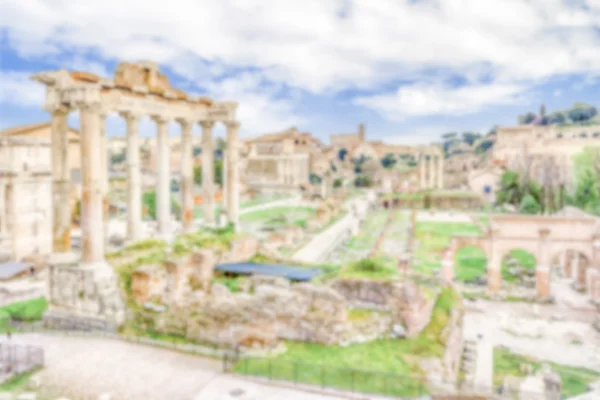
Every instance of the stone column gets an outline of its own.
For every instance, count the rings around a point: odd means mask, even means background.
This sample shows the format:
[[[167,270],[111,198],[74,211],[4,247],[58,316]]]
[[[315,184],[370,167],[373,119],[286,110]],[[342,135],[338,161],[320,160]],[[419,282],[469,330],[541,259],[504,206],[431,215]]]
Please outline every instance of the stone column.
[[[566,257],[567,253],[566,251],[562,251],[559,256],[559,266],[563,277],[565,277],[567,276]]]
[[[431,155],[429,162],[429,166],[428,168],[429,174],[428,178],[429,178],[428,188],[430,189],[434,189],[435,187],[435,156]]]
[[[227,209],[229,204],[228,199],[228,189],[229,167],[228,154],[229,152],[227,148],[224,148],[222,155],[222,173],[221,179],[222,185],[221,183],[222,201],[222,211]],[[226,215],[229,215],[228,211]]]
[[[489,246],[490,252],[490,257],[488,258],[487,273],[487,282],[488,292],[492,294],[499,292],[501,288],[502,277],[501,272],[502,261],[501,257],[501,253],[496,249],[496,245],[494,242],[494,236],[498,236],[499,232],[497,228],[496,229],[492,228],[490,231],[490,242]]]
[[[193,159],[192,122],[185,120],[177,120],[181,126],[181,174],[181,198],[182,220],[182,227],[184,232],[188,233],[194,231],[194,198],[193,194],[194,182]]]
[[[80,123],[82,192],[81,211],[82,221],[81,225],[82,237],[82,260],[84,264],[97,264],[104,263],[104,248],[103,215],[103,192],[101,152],[101,126],[99,105],[92,103],[85,103],[80,106]]]
[[[443,254],[442,261],[442,269],[441,274],[444,284],[452,284],[454,281],[454,246],[450,246],[450,248],[446,249]]]
[[[71,220],[72,216],[71,199],[71,169],[70,171],[68,148],[69,148],[67,118],[69,110],[65,108],[60,108],[52,111],[51,136],[52,173],[53,179],[52,187],[53,189],[53,252],[58,253],[66,253],[70,251],[71,247]]]
[[[108,167],[109,167],[107,146],[106,127],[106,112],[101,112],[99,116],[100,122],[100,137],[99,150],[101,155],[100,158],[100,172],[102,188],[103,204],[103,220],[105,248],[108,248],[109,242],[109,201],[108,197],[109,189],[109,176]]]
[[[166,239],[171,236],[171,208],[170,161],[170,148],[169,143],[168,120],[163,117],[153,115],[152,119],[157,123],[157,169],[156,173],[157,177],[156,184],[156,217],[158,228],[158,234],[162,239]]]
[[[593,247],[591,264],[592,262],[592,267],[596,269],[600,272],[600,234],[596,234],[598,235],[593,236],[592,240],[594,241],[592,243]]]
[[[536,295],[541,298],[546,298],[550,296],[550,264],[549,255],[551,252],[549,237],[550,230],[546,229],[540,229],[540,241],[538,254],[539,258],[537,259],[538,265],[536,265]]]
[[[203,195],[204,217],[204,221],[206,225],[215,225],[214,187],[214,170],[213,147],[213,141],[212,130],[214,125],[214,121],[201,121],[202,131],[202,181]]]
[[[573,254],[571,265],[571,269],[570,271],[569,278],[571,278],[576,279],[578,275],[580,265],[580,254],[575,251],[571,254]]]
[[[426,187],[426,179],[425,170],[427,159],[426,161],[426,156],[425,154],[421,154],[419,162],[419,170],[420,174],[419,179],[419,185],[421,189],[425,189]]]
[[[238,135],[240,123],[236,121],[227,123],[227,165],[228,163],[227,171],[228,173],[226,190],[227,194],[227,214],[229,223],[232,223],[237,231],[239,230],[239,154],[240,144],[238,139]]]
[[[439,156],[438,157],[438,161],[437,182],[437,188],[439,189],[443,189],[443,185],[444,165],[444,159],[443,155]]]
[[[129,241],[134,242],[142,239],[142,195],[141,182],[140,159],[139,132],[139,116],[132,113],[124,113],[120,115],[126,120],[127,130],[126,136],[127,142],[126,154],[127,174],[127,236]]]

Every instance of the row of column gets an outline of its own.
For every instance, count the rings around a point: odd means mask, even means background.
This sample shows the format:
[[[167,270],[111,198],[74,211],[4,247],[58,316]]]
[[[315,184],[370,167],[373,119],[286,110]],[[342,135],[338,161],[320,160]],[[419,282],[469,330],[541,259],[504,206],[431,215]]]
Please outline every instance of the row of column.
[[[435,189],[433,188],[442,189],[443,187],[443,168],[444,158],[440,155],[433,155],[421,154],[419,162],[419,183],[421,189]]]
[[[308,170],[308,166],[305,159],[299,158],[295,158],[283,156],[277,160],[278,176],[279,183],[289,185],[296,185],[304,183],[308,180],[309,171]]]
[[[105,115],[99,105],[82,104],[79,108],[80,114],[80,134],[82,189],[81,206],[82,262],[89,263],[103,261],[107,236],[108,200],[108,155],[106,149]],[[53,248],[55,253],[65,253],[70,251],[71,211],[70,203],[71,177],[68,154],[67,118],[69,110],[64,107],[52,111],[53,229]],[[142,239],[142,187],[140,157],[139,122],[141,115],[128,112],[120,114],[125,118],[127,129],[127,235],[130,242]],[[171,193],[170,152],[168,126],[169,120],[161,116],[152,116],[157,125],[156,217],[159,235],[163,238],[170,237],[172,232],[171,219]],[[239,151],[238,137],[239,121],[226,122],[227,130],[224,189],[228,221],[237,226],[239,222],[239,173],[238,169]],[[185,232],[194,231],[194,187],[192,129],[194,121],[178,120],[182,130],[181,191],[182,201],[182,225]],[[212,131],[215,121],[202,121],[202,158],[204,218],[206,225],[215,224],[215,205],[213,143]]]

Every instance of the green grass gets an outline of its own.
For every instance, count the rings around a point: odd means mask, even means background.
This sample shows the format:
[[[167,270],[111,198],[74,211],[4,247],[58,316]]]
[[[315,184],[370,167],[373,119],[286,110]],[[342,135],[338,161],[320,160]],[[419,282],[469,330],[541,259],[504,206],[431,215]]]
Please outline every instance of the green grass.
[[[241,292],[244,284],[247,280],[247,278],[242,276],[234,277],[217,276],[213,278],[212,283],[218,283],[222,284],[227,287],[230,291],[234,293]]]
[[[42,368],[37,368],[30,371],[16,375],[4,383],[0,384],[0,392],[13,392],[19,390],[24,389],[28,382],[31,377]]]
[[[243,360],[234,368],[237,372],[250,375],[270,376],[274,379],[286,380],[350,390],[400,396],[414,396],[428,393],[422,379],[424,375],[417,364],[419,358],[439,357],[443,356],[444,346],[441,337],[442,332],[449,320],[450,310],[458,304],[460,296],[451,289],[447,288],[440,293],[436,302],[430,323],[417,337],[410,339],[383,339],[344,347],[340,346],[330,346],[301,342],[287,342],[287,353],[268,358]],[[366,311],[351,311],[352,318],[364,318]]]
[[[522,364],[531,365],[534,373],[540,370],[543,363],[547,363],[553,371],[560,375],[562,384],[561,397],[568,398],[587,392],[587,385],[600,380],[600,371],[595,371],[583,368],[578,368],[547,362],[533,358],[515,354],[504,348],[496,348],[494,351],[494,386],[501,386],[505,376],[509,376],[525,377],[520,368]]]
[[[466,235],[479,236],[481,232],[477,225],[470,223],[441,222],[419,221],[416,223],[415,236],[419,244],[415,252],[414,257],[415,261],[414,266],[415,271],[427,275],[431,275],[441,267],[441,261],[440,252],[449,246],[453,235]],[[471,272],[471,268],[465,268],[464,272],[459,273],[457,267],[457,279],[468,278],[478,273],[476,269]]]
[[[535,270],[536,260],[534,256],[530,253],[525,250],[519,249],[514,249],[507,254],[504,258],[502,262],[502,276],[503,280],[510,282],[514,282],[517,278],[509,273],[509,265],[508,260],[512,258],[517,260],[519,266],[522,267],[531,273]]]
[[[316,210],[311,207],[303,207],[283,206],[281,207],[275,207],[263,210],[260,210],[245,214],[240,217],[241,221],[247,223],[262,223],[266,225],[276,226],[284,226],[290,221],[294,223],[304,220],[315,214]]]
[[[19,321],[29,322],[41,320],[44,313],[49,305],[44,297],[34,299],[20,302],[12,303],[0,308],[0,321],[7,317]]]
[[[477,278],[485,276],[486,271],[487,259],[485,252],[480,248],[476,246],[465,246],[457,251],[455,257],[455,269],[456,279],[463,282],[472,281]]]
[[[359,278],[364,279],[387,280],[394,278],[398,275],[396,264],[392,258],[388,257],[376,257],[372,258],[366,258],[350,263],[339,272],[339,276],[345,278]]]

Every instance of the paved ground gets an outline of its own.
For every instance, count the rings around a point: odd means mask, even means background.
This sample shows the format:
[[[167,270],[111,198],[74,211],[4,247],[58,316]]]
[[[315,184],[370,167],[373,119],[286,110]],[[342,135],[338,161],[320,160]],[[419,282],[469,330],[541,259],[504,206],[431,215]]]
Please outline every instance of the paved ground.
[[[208,359],[142,345],[122,342],[116,340],[33,334],[13,336],[12,342],[19,343],[41,345],[45,349],[46,367],[40,374],[42,384],[48,384],[62,389],[61,394],[84,399],[96,399],[100,393],[111,393],[114,400],[224,400],[228,399],[247,400],[301,399],[310,400],[332,400],[340,397],[314,394],[294,389],[282,389],[221,374],[221,361]],[[230,393],[235,389],[243,389],[243,395],[231,397]]]

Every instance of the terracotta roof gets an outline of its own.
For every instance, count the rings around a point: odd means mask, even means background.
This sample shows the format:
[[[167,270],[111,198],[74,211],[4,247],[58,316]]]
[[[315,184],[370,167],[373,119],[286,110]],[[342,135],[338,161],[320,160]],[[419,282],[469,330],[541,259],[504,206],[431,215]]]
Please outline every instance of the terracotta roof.
[[[78,71],[74,71],[70,73],[71,78],[77,81],[83,81],[88,82],[95,83],[99,82],[102,79],[96,75],[93,74],[88,72]]]
[[[31,124],[25,125],[21,125],[5,129],[0,132],[0,136],[21,136],[26,135],[31,132],[40,129],[49,128],[52,124],[49,122],[45,122],[41,123]],[[68,131],[72,139],[78,139],[79,131],[68,126]]]

